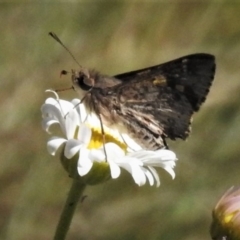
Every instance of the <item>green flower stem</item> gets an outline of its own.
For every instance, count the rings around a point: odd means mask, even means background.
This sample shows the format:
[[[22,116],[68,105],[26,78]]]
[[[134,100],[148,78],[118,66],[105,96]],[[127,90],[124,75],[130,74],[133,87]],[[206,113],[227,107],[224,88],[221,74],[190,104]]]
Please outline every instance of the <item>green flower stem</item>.
[[[66,236],[70,226],[75,210],[80,198],[81,197],[86,186],[87,185],[80,180],[82,179],[75,180],[77,179],[73,179],[73,182],[67,199],[62,213],[55,233],[54,240],[65,240]]]

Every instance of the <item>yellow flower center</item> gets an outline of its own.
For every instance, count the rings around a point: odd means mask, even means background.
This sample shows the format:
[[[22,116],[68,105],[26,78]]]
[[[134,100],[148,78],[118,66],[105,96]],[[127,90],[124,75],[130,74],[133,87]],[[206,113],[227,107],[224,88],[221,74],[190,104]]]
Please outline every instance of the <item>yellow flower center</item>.
[[[90,149],[94,149],[101,147],[105,142],[105,144],[110,142],[114,143],[120,147],[120,148],[126,152],[127,150],[127,145],[118,139],[114,136],[107,132],[106,131],[104,136],[100,128],[91,128],[92,134],[92,136],[89,144],[87,148]]]

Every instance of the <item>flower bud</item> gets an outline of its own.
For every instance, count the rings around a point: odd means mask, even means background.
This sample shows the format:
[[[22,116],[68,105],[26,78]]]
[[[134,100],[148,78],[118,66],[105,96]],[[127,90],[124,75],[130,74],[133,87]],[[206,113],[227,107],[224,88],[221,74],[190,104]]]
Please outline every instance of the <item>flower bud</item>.
[[[215,207],[213,211],[213,219],[211,227],[211,233],[212,239],[221,240],[239,240],[240,238],[240,188],[238,187],[231,187],[221,198]]]

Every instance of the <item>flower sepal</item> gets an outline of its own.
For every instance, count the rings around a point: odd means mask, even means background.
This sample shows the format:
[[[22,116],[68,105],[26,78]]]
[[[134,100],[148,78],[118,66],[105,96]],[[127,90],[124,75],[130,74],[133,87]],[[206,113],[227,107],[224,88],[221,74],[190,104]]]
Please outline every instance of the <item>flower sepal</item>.
[[[60,160],[63,167],[68,174],[70,178],[78,179],[80,176],[78,175],[77,168],[78,158],[78,154],[76,154],[70,159],[66,158],[65,154],[64,153],[65,145],[67,144],[64,144],[61,148],[60,152],[61,152],[60,156]]]
[[[81,177],[86,184],[90,185],[94,185],[102,183],[107,181],[111,179],[111,176],[109,164],[106,162],[94,162],[92,167],[88,174],[84,175],[86,176]]]
[[[87,185],[96,185],[104,182],[110,179],[111,179],[111,174],[109,164],[106,162],[98,162],[94,161],[92,166],[90,170],[86,175],[82,176],[80,176],[77,170],[79,155],[78,153],[74,155],[71,159],[66,158],[64,154],[64,145],[61,151],[61,157],[60,155],[61,162],[65,170],[66,170],[70,177],[76,180],[80,180],[86,184]]]

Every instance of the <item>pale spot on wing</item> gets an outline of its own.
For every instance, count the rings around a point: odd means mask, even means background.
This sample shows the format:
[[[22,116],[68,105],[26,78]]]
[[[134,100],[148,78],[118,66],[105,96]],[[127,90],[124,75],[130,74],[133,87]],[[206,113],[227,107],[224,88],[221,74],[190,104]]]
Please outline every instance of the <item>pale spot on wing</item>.
[[[189,122],[192,123],[193,121],[193,116],[191,117]]]
[[[160,77],[155,77],[153,81],[153,84],[156,86],[166,86],[166,79],[162,76],[158,76]]]

